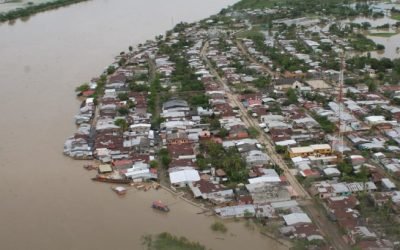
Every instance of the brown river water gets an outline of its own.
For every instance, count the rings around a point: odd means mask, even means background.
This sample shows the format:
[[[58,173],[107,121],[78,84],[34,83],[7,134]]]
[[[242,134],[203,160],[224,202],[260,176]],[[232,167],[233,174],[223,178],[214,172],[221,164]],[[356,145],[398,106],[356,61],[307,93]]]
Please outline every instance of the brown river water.
[[[246,228],[243,223],[227,222],[229,232],[225,236],[217,235],[209,229],[215,218],[197,214],[199,210],[164,191],[154,191],[142,192],[131,189],[125,198],[116,197],[107,184],[94,183],[89,179],[95,174],[82,169],[83,162],[75,161],[63,156],[62,151],[64,140],[75,131],[73,116],[78,110],[79,104],[73,91],[76,86],[99,74],[112,60],[113,56],[133,45],[162,33],[172,27],[172,22],[198,20],[217,12],[223,7],[235,1],[231,0],[94,0],[39,14],[24,22],[18,21],[12,25],[0,24],[0,167],[1,171],[0,194],[0,250],[60,249],[141,249],[141,236],[148,233],[159,233],[165,231],[197,241],[213,249],[246,249],[250,250],[265,249],[286,249],[274,241]],[[166,215],[150,210],[150,203],[156,199],[160,199],[171,205],[171,212]]]

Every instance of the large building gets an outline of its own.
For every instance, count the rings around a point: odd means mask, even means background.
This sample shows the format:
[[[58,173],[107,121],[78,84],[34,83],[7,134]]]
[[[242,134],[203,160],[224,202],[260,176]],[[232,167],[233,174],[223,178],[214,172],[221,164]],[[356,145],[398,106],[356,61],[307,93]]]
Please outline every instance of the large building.
[[[289,148],[289,154],[290,158],[299,157],[297,156],[306,157],[313,155],[322,155],[331,154],[332,150],[331,151],[331,146],[328,144],[314,144],[316,145],[312,145],[303,147],[295,147]]]

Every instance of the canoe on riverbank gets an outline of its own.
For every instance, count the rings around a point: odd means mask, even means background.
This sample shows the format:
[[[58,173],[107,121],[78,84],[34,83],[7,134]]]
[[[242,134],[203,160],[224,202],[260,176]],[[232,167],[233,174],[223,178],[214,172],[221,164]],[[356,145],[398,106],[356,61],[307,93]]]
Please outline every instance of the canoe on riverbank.
[[[130,184],[131,182],[131,180],[127,179],[117,179],[104,177],[98,176],[95,177],[91,179],[94,181],[110,183],[123,184]]]

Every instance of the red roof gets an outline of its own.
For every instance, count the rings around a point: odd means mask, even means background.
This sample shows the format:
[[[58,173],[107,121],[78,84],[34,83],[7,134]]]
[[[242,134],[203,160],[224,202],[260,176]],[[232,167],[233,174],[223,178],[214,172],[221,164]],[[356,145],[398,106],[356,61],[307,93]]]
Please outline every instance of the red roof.
[[[115,166],[118,167],[118,166],[122,166],[129,165],[133,163],[132,160],[128,159],[123,159],[125,160],[117,160],[112,163],[114,167]]]
[[[82,96],[87,97],[91,96],[91,95],[95,94],[95,90],[87,90],[82,92]]]

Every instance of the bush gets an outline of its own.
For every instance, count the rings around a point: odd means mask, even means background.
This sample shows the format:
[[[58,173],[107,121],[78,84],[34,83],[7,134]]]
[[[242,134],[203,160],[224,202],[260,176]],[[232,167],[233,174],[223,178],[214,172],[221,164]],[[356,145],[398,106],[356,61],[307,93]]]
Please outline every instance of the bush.
[[[77,87],[76,87],[75,91],[78,92],[83,92],[87,90],[89,90],[89,86],[88,83],[83,83],[83,84]]]
[[[215,222],[211,225],[211,229],[216,232],[219,232],[226,233],[228,229],[227,228],[223,223],[219,222]]]

